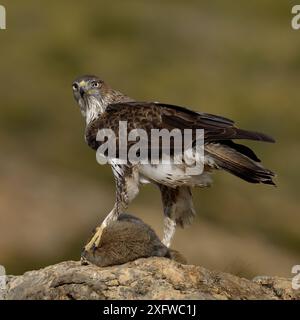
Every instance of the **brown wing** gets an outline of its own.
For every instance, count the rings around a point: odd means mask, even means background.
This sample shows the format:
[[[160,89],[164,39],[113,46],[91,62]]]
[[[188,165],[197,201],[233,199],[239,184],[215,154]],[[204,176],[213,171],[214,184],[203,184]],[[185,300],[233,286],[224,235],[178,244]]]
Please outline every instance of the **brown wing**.
[[[273,138],[265,134],[241,129],[234,126],[234,122],[232,120],[219,116],[205,113],[195,112],[182,107],[162,104],[157,104],[162,107],[162,119],[166,127],[167,126],[173,128],[173,127],[182,129],[186,128],[197,129],[204,129],[205,135],[205,142],[225,140],[244,139],[271,142],[275,142]]]
[[[109,128],[118,133],[119,125],[119,121],[127,121],[128,131],[135,129],[144,129],[149,135],[152,128],[161,129],[165,128],[170,130],[177,128],[181,130],[188,129],[204,129],[205,138],[205,142],[218,142],[237,139],[245,139],[269,142],[274,142],[274,139],[266,134],[240,129],[234,126],[234,121],[220,116],[197,112],[182,107],[158,103],[140,102],[126,102],[124,103],[112,104],[108,106],[105,113],[98,119],[93,122],[87,130],[87,140],[92,147],[97,147],[94,140],[99,128]]]

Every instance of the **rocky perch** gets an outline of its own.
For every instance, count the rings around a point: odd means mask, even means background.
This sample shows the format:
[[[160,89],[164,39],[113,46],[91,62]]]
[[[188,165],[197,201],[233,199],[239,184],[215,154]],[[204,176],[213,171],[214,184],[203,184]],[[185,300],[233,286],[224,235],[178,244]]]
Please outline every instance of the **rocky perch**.
[[[142,258],[125,264],[105,267],[100,267],[93,265],[83,265],[79,262],[73,261],[67,261],[35,271],[30,271],[20,276],[8,276],[6,288],[4,295],[4,299],[61,299],[65,300],[74,299],[296,299],[300,299],[300,290],[292,290],[291,279],[272,277],[257,277],[252,281],[222,272],[211,271],[199,266],[181,264],[177,262],[164,257],[151,257],[149,258]]]

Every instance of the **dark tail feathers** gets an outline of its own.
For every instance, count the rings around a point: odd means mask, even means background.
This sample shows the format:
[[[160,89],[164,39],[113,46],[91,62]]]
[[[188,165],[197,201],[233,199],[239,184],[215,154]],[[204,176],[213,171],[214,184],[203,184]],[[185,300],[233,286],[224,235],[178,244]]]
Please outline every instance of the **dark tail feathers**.
[[[223,169],[248,182],[253,183],[260,183],[272,185],[276,185],[275,184],[272,178],[276,175],[273,172],[265,168],[259,163],[257,161],[251,160],[256,158],[259,160],[255,155],[251,153],[252,157],[250,157],[239,151],[234,149],[234,145],[229,147],[228,145],[212,143],[206,145],[205,149],[208,155],[212,157],[218,167]],[[250,150],[247,146],[245,150]]]

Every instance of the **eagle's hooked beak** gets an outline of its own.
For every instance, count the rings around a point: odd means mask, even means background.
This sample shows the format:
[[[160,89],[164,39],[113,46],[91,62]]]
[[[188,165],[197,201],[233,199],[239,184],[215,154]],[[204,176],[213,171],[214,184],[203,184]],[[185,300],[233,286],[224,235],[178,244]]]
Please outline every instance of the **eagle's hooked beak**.
[[[81,81],[79,84],[79,92],[82,99],[83,97],[86,92],[86,83],[85,81]]]
[[[82,99],[85,93],[85,89],[82,87],[80,87],[79,92]]]

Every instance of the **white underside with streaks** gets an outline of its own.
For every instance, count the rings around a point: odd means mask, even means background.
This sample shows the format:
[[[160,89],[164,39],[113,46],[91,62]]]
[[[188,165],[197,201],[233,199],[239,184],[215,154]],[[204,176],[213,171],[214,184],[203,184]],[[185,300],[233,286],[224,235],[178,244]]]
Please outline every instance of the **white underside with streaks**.
[[[142,183],[146,183],[157,182],[171,187],[184,186],[182,185],[188,186],[195,187],[193,186],[205,187],[211,185],[212,181],[210,176],[210,172],[203,170],[203,166],[199,164],[199,167],[192,168],[188,166],[183,164],[175,164],[171,163],[169,164],[160,164],[156,165],[148,164],[143,164],[139,165],[140,181]],[[215,167],[214,160],[208,157],[204,157],[204,163],[212,168]],[[191,168],[193,172],[191,174]]]
[[[189,166],[182,163],[180,164],[169,163],[167,164],[159,164],[155,165],[151,164],[137,164],[135,168],[135,174],[130,178],[137,183],[139,182],[143,184],[150,183],[158,183],[172,187],[185,186],[195,187],[196,186],[201,187],[205,187],[211,185],[212,181],[210,174],[210,171],[205,171],[203,163],[199,163],[199,165],[194,167]],[[120,177],[124,174],[122,165],[118,165],[115,160],[111,160],[110,163],[112,166],[115,176]],[[213,159],[206,155],[203,160],[205,165],[211,168],[216,168],[216,166]],[[135,189],[133,193],[137,193]]]
[[[174,165],[163,165],[163,164],[155,166],[148,164],[139,166],[140,180],[141,183],[147,183],[156,182],[172,187],[182,186],[184,185],[193,187],[196,186],[205,187],[203,186],[208,186],[211,184],[212,180],[209,173],[204,171],[202,174],[196,175],[190,175],[186,174],[186,170],[181,167]]]

